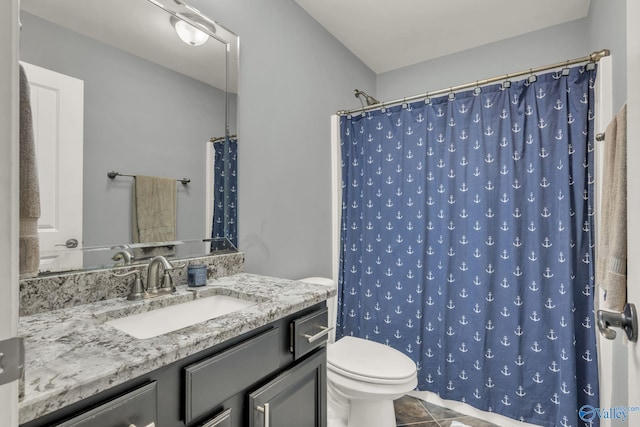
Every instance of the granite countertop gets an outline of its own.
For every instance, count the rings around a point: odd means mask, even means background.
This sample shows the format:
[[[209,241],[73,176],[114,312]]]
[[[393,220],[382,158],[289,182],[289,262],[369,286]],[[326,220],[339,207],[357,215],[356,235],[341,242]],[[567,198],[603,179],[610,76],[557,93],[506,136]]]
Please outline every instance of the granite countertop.
[[[20,317],[19,322],[19,335],[24,337],[26,353],[24,384],[24,395],[19,404],[19,422],[24,423],[203,350],[323,301],[336,294],[335,289],[296,281],[243,273],[209,280],[206,286],[197,288],[179,287],[175,294],[134,302],[119,298]],[[149,310],[150,305],[156,308],[214,294],[235,296],[257,302],[248,308],[153,338],[137,339],[104,323],[111,318]]]

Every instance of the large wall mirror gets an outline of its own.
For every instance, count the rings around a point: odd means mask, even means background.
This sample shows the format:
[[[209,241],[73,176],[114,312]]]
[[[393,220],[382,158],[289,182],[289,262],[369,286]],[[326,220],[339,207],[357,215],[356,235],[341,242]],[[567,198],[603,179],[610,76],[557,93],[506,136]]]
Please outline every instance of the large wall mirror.
[[[31,85],[31,98],[41,194],[42,215],[40,220],[41,272],[92,268],[113,265],[112,257],[118,249],[132,246],[132,201],[135,178],[127,174],[172,178],[176,180],[176,235],[172,253],[178,257],[209,253],[212,222],[214,200],[214,187],[235,189],[235,185],[213,183],[215,144],[227,144],[236,131],[238,37],[216,21],[179,0],[21,0],[20,59]],[[60,232],[67,225],[80,231]],[[221,212],[236,212],[226,207]]]

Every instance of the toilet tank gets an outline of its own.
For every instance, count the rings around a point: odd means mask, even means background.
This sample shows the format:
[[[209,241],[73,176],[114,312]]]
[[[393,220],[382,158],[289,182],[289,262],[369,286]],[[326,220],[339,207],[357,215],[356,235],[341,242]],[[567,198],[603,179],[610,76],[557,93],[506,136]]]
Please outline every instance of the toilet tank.
[[[335,332],[337,317],[337,297],[332,297],[327,300],[328,314],[328,326],[333,328],[329,335],[328,339],[329,343],[335,342]],[[298,280],[302,282],[325,286],[335,289],[337,287],[336,283],[333,279],[322,277],[310,277]]]

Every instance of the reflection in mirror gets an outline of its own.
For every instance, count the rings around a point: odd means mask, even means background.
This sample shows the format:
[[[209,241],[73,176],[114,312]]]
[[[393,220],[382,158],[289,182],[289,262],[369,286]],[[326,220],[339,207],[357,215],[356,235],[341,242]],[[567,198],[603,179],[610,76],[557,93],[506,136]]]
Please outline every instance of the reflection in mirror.
[[[191,243],[173,245],[176,256],[183,257],[183,247],[189,246],[188,256],[206,254],[213,245],[207,239],[212,236],[214,205],[223,202],[223,234],[217,236],[235,238],[237,232],[228,225],[236,224],[235,211],[213,189],[217,184],[229,190],[236,185],[224,183],[224,174],[213,184],[213,148],[212,137],[223,137],[227,146],[228,135],[236,133],[238,39],[234,34],[182,2],[148,0],[21,0],[20,62],[24,64],[30,84],[37,151],[42,210],[40,222],[41,270],[52,271],[68,270],[113,264],[114,249],[133,243],[133,193],[135,178],[125,176],[107,177],[108,172],[115,171],[123,175],[141,175],[175,179],[189,178],[189,183],[175,182],[175,234],[168,240]],[[68,249],[64,244],[74,238],[84,250]],[[186,29],[185,42],[177,34]],[[201,42],[186,39],[195,34]]]
[[[238,143],[236,135],[230,135],[225,137],[212,139],[213,146],[214,166],[214,176],[212,181],[214,189],[214,200],[212,234],[212,238],[217,239],[225,237],[237,248],[237,145]],[[211,251],[215,248],[214,243],[212,243]]]

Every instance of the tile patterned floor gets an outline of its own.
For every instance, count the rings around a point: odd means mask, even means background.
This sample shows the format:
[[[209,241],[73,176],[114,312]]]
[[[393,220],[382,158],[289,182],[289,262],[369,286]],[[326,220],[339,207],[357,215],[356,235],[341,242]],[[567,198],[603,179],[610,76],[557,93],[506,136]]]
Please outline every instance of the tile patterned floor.
[[[471,427],[497,427],[496,425],[476,418],[465,415],[443,407],[437,406],[417,398],[409,396],[404,396],[394,402],[397,425],[399,427],[451,427],[454,420]]]

